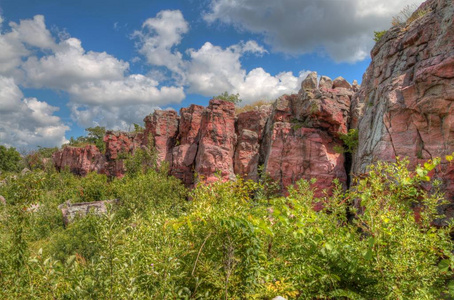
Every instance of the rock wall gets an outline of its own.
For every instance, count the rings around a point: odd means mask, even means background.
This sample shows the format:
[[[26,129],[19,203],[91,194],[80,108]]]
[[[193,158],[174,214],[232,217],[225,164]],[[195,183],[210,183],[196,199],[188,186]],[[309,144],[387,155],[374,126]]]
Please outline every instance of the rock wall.
[[[58,171],[64,170],[66,167],[71,172],[78,175],[84,176],[91,172],[102,172],[105,168],[106,159],[104,155],[100,152],[96,146],[92,145],[88,145],[84,147],[72,147],[68,146],[57,152],[53,156],[53,161],[55,166]]]
[[[404,25],[391,28],[371,51],[372,62],[364,75],[361,88],[354,81],[352,85],[341,77],[334,79],[312,73],[302,83],[298,94],[281,96],[273,105],[260,107],[236,116],[234,104],[213,98],[206,108],[195,105],[180,110],[180,116],[174,111],[156,111],[145,119],[145,132],[139,136],[125,133],[109,133],[105,140],[107,149],[104,156],[93,145],[80,149],[67,147],[54,155],[54,162],[59,170],[67,166],[75,173],[83,175],[90,171],[102,172],[114,176],[120,176],[125,172],[119,153],[133,153],[136,148],[154,145],[159,164],[165,161],[169,164],[171,174],[181,179],[186,186],[193,186],[195,173],[206,182],[234,179],[236,174],[256,181],[259,177],[259,166],[284,188],[302,178],[307,179],[316,178],[319,191],[332,189],[334,179],[338,179],[344,186],[348,185],[348,173],[352,164],[352,172],[357,175],[367,172],[367,167],[378,161],[395,161],[397,156],[409,157],[411,167],[433,157],[441,157],[454,151],[454,116],[453,112],[454,92],[454,4],[452,0],[429,0],[420,6],[420,17]],[[341,153],[342,143],[339,137],[355,127],[359,133],[359,146],[352,158],[347,154]],[[435,175],[443,180],[445,189],[454,203],[454,166],[444,163]]]
[[[359,147],[353,162],[353,171],[357,174],[366,172],[369,165],[379,161],[393,161],[398,157],[409,157],[410,167],[434,157],[441,157],[454,151],[454,116],[453,112],[454,92],[454,5],[452,0],[431,0],[424,3],[419,9],[426,14],[408,25],[391,28],[371,51],[372,61],[363,78],[362,85],[353,102],[353,127],[357,127],[359,132]],[[454,169],[445,163],[437,176],[444,181],[446,189],[451,199],[454,195]]]
[[[341,183],[346,183],[346,173],[344,169],[344,155],[335,151],[335,146],[342,146],[337,135],[347,131],[348,115],[353,87],[343,79],[332,80],[323,76],[318,88],[317,73],[312,73],[303,83],[299,94],[282,96],[272,105],[267,105],[236,115],[233,103],[212,98],[207,108],[193,104],[188,108],[182,108],[179,115],[173,110],[156,111],[144,119],[145,129],[143,133],[131,133],[108,131],[105,137],[106,151],[104,155],[99,152],[94,145],[89,147],[96,155],[96,159],[81,159],[77,148],[66,147],[74,152],[63,150],[54,154],[54,164],[60,169],[69,166],[76,174],[85,175],[89,170],[120,177],[126,172],[123,159],[140,147],[153,147],[156,152],[158,165],[165,161],[169,164],[170,174],[182,180],[185,185],[191,188],[194,184],[196,174],[201,181],[209,183],[219,180],[234,180],[237,175],[254,180],[259,180],[259,165],[275,180],[281,183],[283,188],[294,183],[301,178],[309,179],[313,177],[317,178],[319,189],[330,189],[335,178],[340,179]]]

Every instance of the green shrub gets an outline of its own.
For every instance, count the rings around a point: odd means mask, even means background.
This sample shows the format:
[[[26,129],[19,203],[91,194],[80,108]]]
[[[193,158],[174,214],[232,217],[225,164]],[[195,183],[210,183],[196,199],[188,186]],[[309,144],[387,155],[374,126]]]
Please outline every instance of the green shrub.
[[[19,163],[22,159],[20,155],[16,150],[16,149],[12,147],[8,148],[2,145],[0,145],[0,171],[11,172],[19,171],[20,167]]]
[[[226,90],[225,92],[219,95],[212,98],[213,99],[218,99],[234,103],[236,105],[238,105],[241,101],[242,103],[242,99],[239,98],[239,94],[229,94]]]
[[[387,33],[387,30],[382,30],[384,31],[374,31],[374,38],[373,38],[375,42],[379,42],[383,36]]]

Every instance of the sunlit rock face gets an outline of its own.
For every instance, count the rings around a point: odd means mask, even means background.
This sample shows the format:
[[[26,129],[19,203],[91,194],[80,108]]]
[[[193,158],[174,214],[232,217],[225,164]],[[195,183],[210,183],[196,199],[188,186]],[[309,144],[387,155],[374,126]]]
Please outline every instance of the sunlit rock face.
[[[112,176],[122,177],[126,171],[124,159],[140,148],[152,149],[156,155],[158,166],[165,162],[170,166],[170,174],[180,179],[187,187],[193,187],[195,183],[209,183],[219,180],[235,180],[237,176],[257,181],[265,173],[281,185],[282,190],[302,179],[316,178],[319,191],[332,189],[335,178],[345,185],[347,176],[344,166],[344,155],[337,150],[342,146],[339,135],[347,133],[348,129],[350,103],[356,87],[352,87],[346,80],[340,77],[333,80],[327,77],[318,78],[317,73],[312,73],[303,82],[299,94],[281,96],[272,104],[256,107],[251,110],[236,115],[234,103],[213,98],[207,107],[195,105],[181,109],[179,115],[173,110],[158,110],[146,117],[144,132],[131,133],[115,131],[108,131],[104,139],[106,150],[103,155],[93,145],[87,150],[75,148],[70,152],[63,150],[55,154],[54,163],[60,169],[68,165],[74,173],[85,175],[90,171],[94,171]],[[264,173],[259,174],[260,168]]]
[[[203,113],[201,122],[199,143],[195,166],[195,171],[201,177],[200,179],[208,183],[216,181],[219,173],[220,179],[227,179],[231,180],[235,179],[235,174],[233,168],[233,159],[237,138],[235,130],[235,107],[234,103],[216,99],[212,99],[206,109]]]
[[[353,160],[353,170],[355,174],[366,173],[368,165],[381,161],[395,161],[396,157],[408,157],[412,168],[418,164],[435,157],[442,157],[454,151],[454,116],[453,112],[454,92],[454,3],[450,0],[431,0],[424,3],[419,9],[423,16],[407,25],[391,28],[376,45],[371,52],[372,62],[364,75],[362,85],[352,104],[352,126],[359,129],[359,147]],[[454,168],[443,162],[435,176],[443,180],[445,190],[452,200],[454,195]]]
[[[310,180],[312,178],[316,179],[317,196],[323,195],[323,190],[330,192],[334,186],[333,182],[336,178],[345,188],[347,181],[347,174],[345,166],[345,158],[342,152],[342,143],[339,138],[339,134],[346,134],[348,130],[350,107],[351,100],[356,88],[351,85],[344,79],[340,77],[332,80],[324,75],[319,79],[314,71],[302,82],[300,92],[296,95],[285,95],[281,97],[274,103],[272,111],[266,127],[261,151],[264,165],[264,171],[281,184],[284,189],[302,179]]]

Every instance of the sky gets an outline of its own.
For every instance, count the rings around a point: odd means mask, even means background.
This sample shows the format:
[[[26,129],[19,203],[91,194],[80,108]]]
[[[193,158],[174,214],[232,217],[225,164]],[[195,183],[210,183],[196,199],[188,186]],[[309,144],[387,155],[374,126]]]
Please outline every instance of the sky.
[[[68,142],[69,138],[85,135],[85,128],[99,126],[117,130],[133,129],[132,123],[143,125],[143,118],[157,109],[178,109],[194,104],[207,105],[210,98],[225,92],[239,94],[243,105],[259,100],[273,100],[284,94],[297,93],[303,79],[312,71],[334,78],[341,76],[351,82],[356,79],[360,84],[362,76],[369,64],[374,32],[390,28],[392,17],[407,5],[420,5],[420,0],[128,0],[0,0],[0,144],[15,147],[19,150],[58,146]]]

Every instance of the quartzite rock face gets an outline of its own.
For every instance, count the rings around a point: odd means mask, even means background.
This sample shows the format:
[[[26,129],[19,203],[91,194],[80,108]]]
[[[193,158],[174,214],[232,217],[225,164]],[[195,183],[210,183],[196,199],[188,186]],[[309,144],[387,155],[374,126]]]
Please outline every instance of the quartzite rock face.
[[[144,133],[133,133],[117,131],[107,131],[105,136],[103,140],[106,146],[106,150],[105,155],[108,160],[115,160],[128,154],[133,154],[134,150],[140,147],[144,141]]]
[[[237,120],[237,133],[238,139],[234,157],[234,168],[235,174],[239,175],[247,179],[258,180],[259,153],[261,142],[263,138],[265,126],[271,111],[271,105],[266,105],[264,106],[258,107],[254,110],[239,114]]]
[[[276,181],[280,182],[283,188],[293,184],[300,179],[317,178],[316,186],[320,196],[323,189],[330,191],[333,187],[333,180],[337,179],[345,185],[347,176],[344,164],[345,159],[343,154],[335,151],[336,148],[341,148],[342,144],[338,137],[338,133],[346,133],[349,116],[350,101],[354,91],[345,84],[339,85],[335,88],[332,80],[327,77],[322,77],[321,83],[317,85],[317,75],[314,71],[303,81],[298,95],[282,96],[275,102],[270,119],[267,124],[264,140],[261,151],[264,162],[265,171]]]
[[[453,111],[454,93],[454,3],[450,0],[429,0],[420,7],[426,11],[426,15],[404,28],[394,27],[388,31],[372,50],[372,61],[364,76],[361,88],[353,103],[353,126],[357,126],[359,133],[359,146],[354,159],[353,169],[356,174],[367,172],[367,166],[378,161],[394,161],[397,156],[409,157],[412,168],[418,163],[434,157],[441,157],[454,151],[454,115]],[[446,165],[442,165],[443,172],[438,175],[445,181],[449,195],[454,197],[454,174]]]
[[[171,174],[176,177],[182,180],[186,186],[192,186],[194,182],[194,177],[195,159],[197,154],[199,133],[202,119],[202,115],[205,109],[203,106],[196,105],[192,105],[188,108],[182,108],[180,111],[180,118],[179,131],[177,139],[177,146],[174,147],[172,151],[172,163]]]
[[[148,116],[144,119],[145,125],[145,142],[148,146],[150,142],[148,138],[153,137],[153,144],[157,154],[157,162],[159,166],[164,160],[171,165],[172,161],[172,149],[175,145],[176,139],[178,132],[178,127],[179,117],[176,111],[172,110],[156,110],[153,114]]]
[[[235,179],[233,164],[233,159],[237,137],[235,131],[235,107],[234,103],[215,99],[209,101],[209,105],[203,113],[200,131],[200,139],[196,159],[195,170],[202,178],[205,182],[210,183],[217,180],[216,174],[218,171],[223,180]]]
[[[73,147],[69,146],[65,147],[61,150],[53,154],[53,162],[58,171],[68,168],[72,173],[83,176],[87,175],[90,172],[99,172],[103,171],[105,167],[106,159],[104,155],[100,152],[96,146],[92,145],[88,145],[84,147]]]

